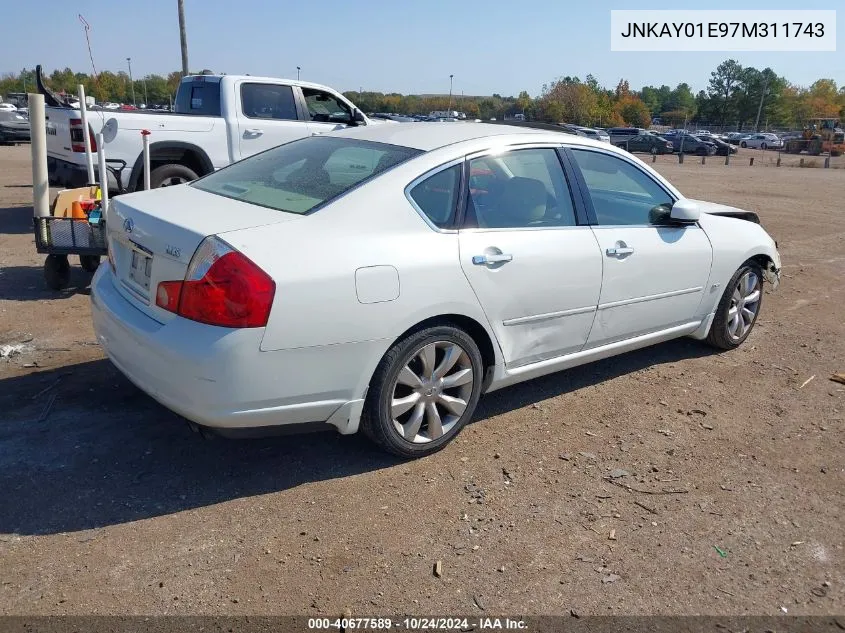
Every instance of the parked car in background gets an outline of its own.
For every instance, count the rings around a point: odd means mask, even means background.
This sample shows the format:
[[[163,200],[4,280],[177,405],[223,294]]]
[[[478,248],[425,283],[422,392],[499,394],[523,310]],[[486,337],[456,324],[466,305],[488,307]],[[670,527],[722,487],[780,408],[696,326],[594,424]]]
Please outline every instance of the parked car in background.
[[[610,137],[606,131],[587,127],[583,127],[579,126],[578,131],[579,135],[596,140],[603,142],[610,143]]]
[[[641,152],[653,154],[661,154],[672,153],[674,150],[673,143],[665,138],[652,134],[642,134],[631,138],[622,142],[615,143],[615,145],[632,153],[637,152]]]
[[[737,147],[728,143],[717,136],[713,135],[707,135],[705,136],[698,136],[702,141],[714,144],[716,148],[716,155],[724,156],[737,153],[738,151]]]
[[[753,134],[740,140],[739,146],[744,148],[746,147],[766,150],[770,148],[775,149],[783,147],[783,142],[776,134],[763,133],[759,134]]]
[[[735,132],[731,132],[726,134],[724,140],[728,143],[732,145],[739,145],[742,139],[748,136],[748,133]]]
[[[685,154],[693,154],[707,156],[716,154],[716,146],[713,142],[706,141],[694,135],[686,133],[676,134],[666,135],[665,138],[673,143],[673,148],[675,152],[682,152]]]
[[[225,75],[184,76],[177,91],[174,114],[157,111],[95,111],[88,118],[92,149],[96,147],[95,134],[102,130],[108,142],[108,159],[126,162],[119,170],[120,188],[131,192],[143,184],[142,129],[150,129],[151,187],[169,186],[190,181],[248,156],[296,139],[349,126],[398,125],[391,121],[376,121],[368,118],[351,102],[338,92],[328,87],[303,81],[251,76]],[[83,186],[87,181],[84,141],[81,116],[78,110],[54,106],[47,108],[48,167],[51,183],[67,187]]]
[[[118,369],[143,391],[196,424],[227,432],[319,422],[346,434],[362,431],[386,450],[407,458],[432,454],[453,440],[472,417],[481,394],[560,370],[686,335],[726,350],[746,342],[761,311],[764,279],[777,286],[781,265],[777,247],[753,213],[717,204],[686,199],[668,180],[625,151],[580,136],[501,125],[441,125],[411,123],[363,127],[307,137],[279,146],[186,185],[113,197],[107,222],[109,261],[100,266],[90,285],[95,338]]]
[[[14,105],[12,109],[0,109],[0,144],[13,144],[30,141],[31,134],[30,129],[30,122],[26,115],[20,113]]]
[[[610,143],[617,146],[619,143],[648,132],[648,131],[642,128],[630,127],[615,127],[606,129],[610,139]]]

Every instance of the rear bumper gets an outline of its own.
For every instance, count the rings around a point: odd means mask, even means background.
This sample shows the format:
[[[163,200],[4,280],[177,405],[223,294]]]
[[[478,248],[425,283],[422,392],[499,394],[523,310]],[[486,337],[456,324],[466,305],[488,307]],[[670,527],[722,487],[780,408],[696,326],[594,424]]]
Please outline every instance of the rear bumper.
[[[376,341],[263,352],[259,348],[265,329],[229,329],[205,325],[180,318],[162,324],[150,318],[132,305],[115,288],[110,267],[105,265],[99,268],[92,282],[91,301],[94,330],[98,341],[114,365],[134,384],[163,405],[197,424],[224,429],[244,429],[323,422],[333,425],[343,434],[356,432],[364,394],[355,392],[361,382],[361,373],[377,361],[388,343]]]

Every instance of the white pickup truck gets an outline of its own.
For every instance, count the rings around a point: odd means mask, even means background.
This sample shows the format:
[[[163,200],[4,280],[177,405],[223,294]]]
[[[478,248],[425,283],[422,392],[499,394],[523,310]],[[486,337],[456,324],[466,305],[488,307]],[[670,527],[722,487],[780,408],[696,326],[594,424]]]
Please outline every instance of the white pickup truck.
[[[178,89],[173,113],[153,111],[121,111],[89,109],[88,119],[92,148],[96,148],[96,133],[103,132],[106,158],[119,175],[119,184],[110,178],[110,187],[130,192],[143,187],[142,130],[149,130],[151,161],[150,179],[152,188],[187,182],[253,154],[296,139],[347,126],[385,124],[367,118],[355,105],[333,89],[312,83],[282,79],[247,76],[219,75],[196,75],[183,78]],[[47,99],[46,116],[49,176],[51,184],[67,187],[85,186],[87,178],[83,132],[80,112],[64,105],[39,82],[39,87]]]

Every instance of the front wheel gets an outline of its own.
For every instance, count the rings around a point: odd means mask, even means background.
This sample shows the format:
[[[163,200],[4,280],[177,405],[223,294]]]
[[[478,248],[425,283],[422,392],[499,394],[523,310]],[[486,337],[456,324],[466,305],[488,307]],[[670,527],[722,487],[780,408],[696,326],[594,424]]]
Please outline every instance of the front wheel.
[[[707,342],[717,348],[728,350],[736,348],[744,342],[755,325],[762,304],[763,290],[763,273],[761,267],[756,262],[749,260],[736,271],[727,286],[717,308],[714,320],[707,338]]]
[[[657,147],[652,147],[650,151],[650,152],[652,155],[656,155],[658,154],[658,150]]]
[[[69,285],[70,279],[70,265],[66,255],[55,255],[51,254],[46,257],[43,270],[46,283],[49,288],[56,291],[63,290]]]
[[[385,355],[379,364],[370,383],[362,418],[362,431],[385,450],[405,458],[414,458],[429,455],[439,450],[455,437],[471,418],[480,396],[484,370],[482,358],[477,345],[467,333],[453,326],[435,326],[411,334],[396,343]]]
[[[760,148],[763,150],[769,149],[766,143],[764,142],[763,144],[762,142]]]
[[[747,148],[747,143],[743,141],[743,142],[740,143],[740,146],[743,148]]]

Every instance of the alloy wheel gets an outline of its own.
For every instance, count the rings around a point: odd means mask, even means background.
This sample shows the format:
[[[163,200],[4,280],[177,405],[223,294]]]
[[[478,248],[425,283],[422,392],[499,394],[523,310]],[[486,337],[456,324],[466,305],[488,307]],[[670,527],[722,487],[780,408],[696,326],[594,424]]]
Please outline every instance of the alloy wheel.
[[[762,287],[760,277],[753,271],[747,271],[739,280],[732,296],[728,312],[727,327],[729,336],[735,341],[741,340],[749,331],[753,325],[759,310]]]
[[[434,441],[453,429],[463,414],[471,397],[475,380],[470,357],[460,345],[450,341],[434,341],[426,344],[414,352],[396,376],[391,387],[390,414],[395,431],[407,441],[419,444]]]

